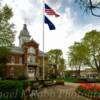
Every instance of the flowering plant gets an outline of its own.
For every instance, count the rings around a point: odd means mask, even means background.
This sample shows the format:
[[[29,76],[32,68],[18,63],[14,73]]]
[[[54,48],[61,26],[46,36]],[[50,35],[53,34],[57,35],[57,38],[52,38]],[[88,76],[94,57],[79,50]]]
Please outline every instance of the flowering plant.
[[[76,88],[76,92],[88,97],[95,98],[99,98],[100,100],[100,85],[98,85],[95,83],[81,83],[77,89]]]
[[[98,85],[94,83],[86,83],[88,84],[84,83],[81,83],[80,86],[81,87],[84,89],[95,92],[98,91],[100,91],[100,85]]]

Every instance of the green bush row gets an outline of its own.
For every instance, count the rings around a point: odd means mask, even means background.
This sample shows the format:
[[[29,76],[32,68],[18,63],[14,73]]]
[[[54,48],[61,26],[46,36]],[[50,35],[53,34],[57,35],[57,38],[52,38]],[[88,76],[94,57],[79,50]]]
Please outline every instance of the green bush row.
[[[64,80],[56,80],[55,84],[58,85],[64,85]]]
[[[30,85],[31,87],[35,81],[23,80],[0,80],[0,100],[23,100],[25,93],[25,91],[26,87]]]
[[[54,85],[53,80],[39,80],[35,81],[25,80],[0,80],[0,100],[23,100],[25,93],[25,89],[29,86],[31,86],[31,89],[36,89],[41,88],[45,86],[47,86]],[[56,84],[63,85],[64,84],[64,80],[56,80]]]
[[[82,78],[64,78],[64,81],[68,82],[77,83],[100,83],[100,79],[94,79]]]
[[[9,80],[2,80],[4,81],[0,81],[0,100],[23,100],[24,91],[23,90],[24,82],[17,81]]]

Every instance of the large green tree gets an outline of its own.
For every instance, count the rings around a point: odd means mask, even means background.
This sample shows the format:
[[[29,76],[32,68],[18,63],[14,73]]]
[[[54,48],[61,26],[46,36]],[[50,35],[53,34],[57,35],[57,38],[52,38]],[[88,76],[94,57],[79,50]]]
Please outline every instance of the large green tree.
[[[59,58],[61,58],[63,53],[62,52],[60,49],[50,49],[52,50],[48,51],[49,59],[50,62],[54,63],[58,63]]]
[[[100,17],[100,0],[75,0],[80,6],[83,10],[84,8],[84,11],[89,12],[94,16],[99,17]]]
[[[4,70],[6,66],[7,62],[8,55],[10,54],[10,51],[9,46],[10,48],[13,44],[14,38],[14,31],[15,33],[14,28],[14,24],[13,24],[9,22],[11,18],[13,15],[12,10],[6,5],[2,7],[0,4],[0,73],[3,78],[4,74],[3,76],[4,72]]]
[[[54,66],[54,69],[57,71],[56,74],[58,73],[62,73],[64,71],[65,65],[65,61],[62,55],[63,55],[62,50],[58,49],[50,49],[52,50],[48,51],[49,60],[49,64]]]
[[[68,55],[69,59],[69,62],[70,66],[75,66],[79,67],[80,70],[80,66],[83,66],[81,65],[85,66],[85,65],[96,69],[99,75],[100,73],[100,32],[96,31],[97,30],[93,30],[91,31],[86,33],[86,34],[82,40],[81,42],[77,43],[76,43],[70,47],[69,56]]]
[[[88,49],[83,43],[75,42],[74,45],[70,46],[69,48],[70,52],[69,50],[69,55],[68,60],[70,61],[68,61],[70,66],[72,67],[76,67],[74,68],[78,69],[78,71],[79,73],[78,73],[80,77],[80,71],[82,66],[84,66],[85,63],[87,58],[88,58]]]
[[[82,42],[87,46],[89,50],[88,55],[87,63],[85,63],[91,66],[91,67],[96,68],[98,73],[100,73],[100,32],[95,30],[93,30],[91,31],[86,33],[85,37],[84,37]]]
[[[14,31],[15,33],[14,28],[14,24],[13,24],[9,22],[11,18],[13,15],[12,11],[6,4],[4,7],[0,7],[0,46],[11,46],[13,44],[14,38]]]

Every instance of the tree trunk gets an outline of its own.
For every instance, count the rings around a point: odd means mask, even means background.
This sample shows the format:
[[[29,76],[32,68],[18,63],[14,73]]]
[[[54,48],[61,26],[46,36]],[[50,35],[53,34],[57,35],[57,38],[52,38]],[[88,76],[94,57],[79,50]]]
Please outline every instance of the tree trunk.
[[[98,67],[97,71],[99,79],[100,79],[100,67]]]
[[[80,78],[80,73],[81,65],[79,65],[79,67],[78,74]]]

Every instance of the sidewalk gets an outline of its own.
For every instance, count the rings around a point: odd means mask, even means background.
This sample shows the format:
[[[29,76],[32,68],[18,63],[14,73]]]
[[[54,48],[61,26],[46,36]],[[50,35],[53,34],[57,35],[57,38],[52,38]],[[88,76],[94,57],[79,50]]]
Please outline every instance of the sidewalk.
[[[77,87],[78,85],[79,87],[79,83],[76,83],[64,82],[64,85],[68,85]]]

